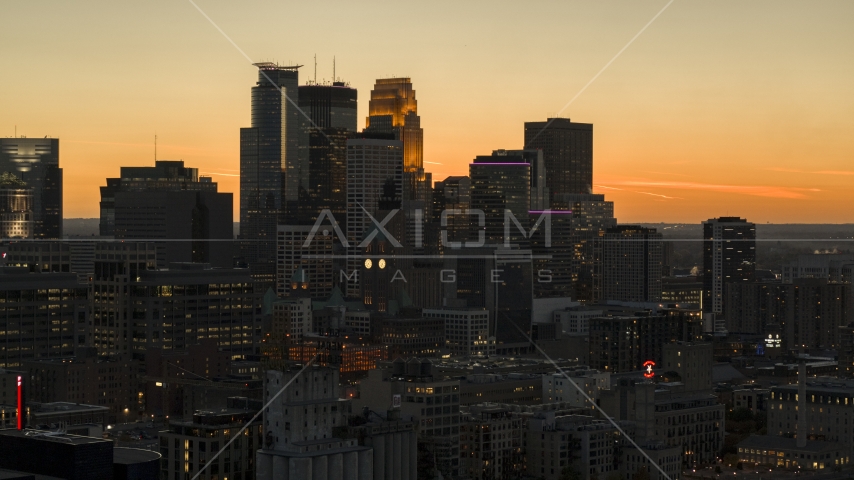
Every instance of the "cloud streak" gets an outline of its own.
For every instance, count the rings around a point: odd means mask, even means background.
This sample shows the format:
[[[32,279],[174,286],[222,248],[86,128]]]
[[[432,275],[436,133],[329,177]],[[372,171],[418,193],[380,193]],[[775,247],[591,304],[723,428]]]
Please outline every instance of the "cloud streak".
[[[806,192],[818,192],[822,190],[811,188],[788,187],[759,185],[743,185],[711,184],[696,182],[645,181],[617,181],[611,183],[616,185],[634,187],[655,187],[667,189],[694,190],[708,191],[774,198],[791,199],[801,199],[809,197]]]
[[[854,175],[854,171],[848,170],[827,170],[809,171],[786,168],[770,167],[765,170],[780,172],[793,173],[801,173],[823,175],[849,176]]]
[[[633,193],[643,194],[652,196],[659,197],[666,199],[682,199],[682,197],[676,197],[659,194],[648,192],[639,191],[622,189],[622,188],[611,187],[602,185],[594,185],[595,187],[613,190],[625,191]]]

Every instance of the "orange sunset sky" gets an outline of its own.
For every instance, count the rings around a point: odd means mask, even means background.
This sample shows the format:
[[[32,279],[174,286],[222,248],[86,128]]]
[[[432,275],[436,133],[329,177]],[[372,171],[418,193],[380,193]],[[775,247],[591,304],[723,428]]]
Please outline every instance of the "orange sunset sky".
[[[594,125],[594,190],[615,201],[619,222],[698,222],[718,215],[739,215],[761,223],[854,223],[854,1],[714,1],[676,0],[560,115]],[[374,79],[389,76],[411,76],[417,95],[425,142],[425,166],[437,180],[466,173],[471,159],[494,149],[522,147],[523,123],[556,115],[667,4],[669,0],[528,2],[490,1],[378,2],[193,0],[252,60],[304,64],[300,80],[312,78],[316,53],[318,81],[331,80],[333,55],[337,58],[337,75],[359,90],[359,113],[363,124]],[[5,2],[0,39],[0,135],[46,136],[60,137],[65,217],[98,217],[99,187],[123,165],[153,165],[153,138],[157,133],[159,159],[181,159],[217,180],[221,191],[235,192],[235,219],[238,212],[239,127],[250,126],[250,92],[258,73],[248,60],[187,0],[152,0],[147,2],[15,0]]]

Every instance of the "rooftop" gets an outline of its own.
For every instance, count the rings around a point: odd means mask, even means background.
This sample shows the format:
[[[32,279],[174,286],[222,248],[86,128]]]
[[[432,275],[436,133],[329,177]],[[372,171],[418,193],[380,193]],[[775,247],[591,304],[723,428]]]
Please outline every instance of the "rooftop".
[[[825,452],[834,451],[840,448],[837,444],[829,442],[808,440],[806,447],[800,448],[797,445],[797,439],[784,437],[752,435],[738,444],[739,447],[767,449],[788,450],[792,451],[818,453]]]

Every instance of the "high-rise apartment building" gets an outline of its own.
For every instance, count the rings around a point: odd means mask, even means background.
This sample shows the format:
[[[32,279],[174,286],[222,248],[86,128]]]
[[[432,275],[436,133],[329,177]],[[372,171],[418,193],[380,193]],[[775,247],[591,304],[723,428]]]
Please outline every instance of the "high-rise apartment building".
[[[259,75],[257,85],[252,88],[251,127],[240,129],[240,218],[241,256],[248,263],[253,276],[273,282],[275,274],[275,261],[276,227],[278,223],[287,223],[288,216],[299,207],[300,191],[305,191],[308,185],[308,130],[303,126],[308,122],[299,108],[298,71],[299,66],[282,66],[272,63],[258,63]]]
[[[0,138],[0,173],[7,172],[14,175],[33,189],[33,238],[62,238],[63,186],[63,171],[59,164],[59,140],[54,138],[33,138],[16,137],[12,138]]]
[[[17,238],[28,239],[33,237],[33,189],[27,186],[27,184],[11,173],[3,172],[0,176],[0,238],[7,239]]]
[[[604,299],[629,302],[657,302],[661,300],[662,235],[655,230],[638,226],[621,225],[607,229],[604,238]]]
[[[551,118],[544,122],[524,122],[524,149],[542,149],[545,166],[546,182],[549,192],[551,209],[567,209],[565,195],[592,194],[593,151],[593,125],[573,122],[566,118]]]
[[[199,177],[197,168],[184,167],[184,161],[156,161],[154,167],[122,167],[120,178],[108,178],[106,186],[101,187],[101,210],[100,233],[105,236],[113,236],[117,239],[164,239],[166,262],[205,262],[220,268],[230,268],[233,264],[233,205],[232,194],[217,192],[217,185],[208,177]]]
[[[357,131],[357,90],[351,87],[345,82],[336,81],[331,84],[319,84],[313,83],[299,86],[298,105],[311,120],[310,128],[338,128],[353,132]]]
[[[755,248],[756,234],[755,225],[738,217],[721,217],[704,222],[703,263],[703,274],[704,292],[703,307],[704,311],[719,314],[724,312],[725,285],[734,282],[749,282],[754,280],[756,255]]]
[[[76,275],[68,273],[31,273],[24,267],[0,267],[0,302],[4,306],[0,311],[0,368],[19,367],[24,361],[73,356],[75,348],[87,345],[91,339],[89,335],[88,319],[90,311],[86,285],[78,283]]]

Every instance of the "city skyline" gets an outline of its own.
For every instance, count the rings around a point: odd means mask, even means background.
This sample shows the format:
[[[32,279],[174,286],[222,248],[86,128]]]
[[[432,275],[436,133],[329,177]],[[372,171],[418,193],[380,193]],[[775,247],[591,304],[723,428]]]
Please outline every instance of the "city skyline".
[[[445,8],[408,6],[402,13],[340,4],[328,12],[329,35],[309,36],[313,23],[274,35],[264,30],[284,7],[260,1],[240,8],[216,3],[197,3],[252,60],[302,64],[300,85],[314,77],[313,56],[318,55],[317,81],[331,81],[333,55],[338,77],[361,91],[357,119],[367,118],[369,92],[377,78],[410,77],[418,93],[424,138],[424,165],[436,181],[467,173],[468,164],[483,151],[523,148],[524,122],[544,121],[584,90],[560,116],[595,125],[593,191],[614,200],[620,223],[667,221],[693,223],[723,215],[738,215],[759,223],[853,223],[850,156],[854,149],[850,135],[854,72],[845,52],[854,35],[845,28],[854,6],[838,1],[816,5],[799,2],[703,5],[674,2],[615,60],[615,56],[668,2],[653,1],[619,7],[574,3],[558,6],[457,6],[457,15],[447,16]],[[214,178],[223,192],[239,193],[239,128],[249,124],[249,90],[258,72],[189,2],[154,2],[149,10],[103,4],[84,9],[58,3],[51,9],[18,3],[10,8],[20,18],[39,14],[41,34],[27,37],[26,24],[14,24],[0,34],[3,56],[14,64],[0,96],[2,136],[55,137],[63,141],[64,217],[98,217],[98,189],[105,176],[116,176],[121,165],[154,165],[154,135],[158,134],[158,160],[182,160]],[[372,21],[386,24],[390,36],[408,33],[412,45],[353,43]],[[420,24],[395,21],[395,15],[419,15]],[[63,71],[64,81],[54,82],[53,68]],[[310,6],[296,6],[288,13],[298,15]]]

